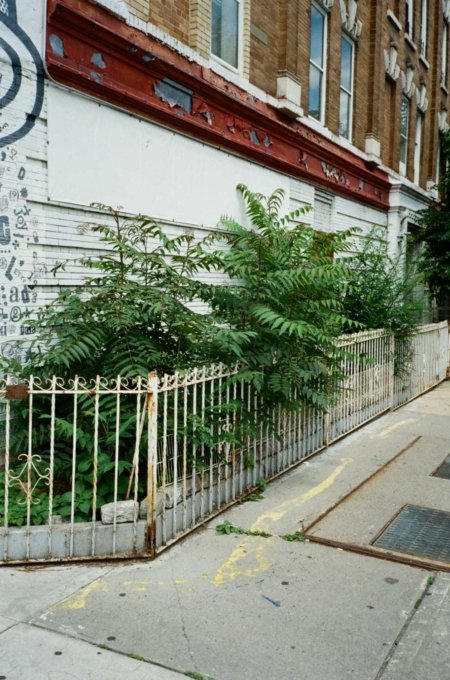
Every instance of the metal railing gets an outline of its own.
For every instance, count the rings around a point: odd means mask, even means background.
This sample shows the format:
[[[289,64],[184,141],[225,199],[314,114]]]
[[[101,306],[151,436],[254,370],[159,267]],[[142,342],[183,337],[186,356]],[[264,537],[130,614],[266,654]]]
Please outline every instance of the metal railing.
[[[409,400],[445,379],[448,362],[448,330],[446,322],[420,328],[409,345],[396,347],[392,336],[384,331],[370,331],[340,338],[339,345],[345,352],[342,369],[346,377],[338,398],[326,413],[306,407],[296,413],[274,408],[263,419],[258,416],[262,408],[260,395],[241,375],[239,367],[216,365],[160,377],[151,373],[148,378],[84,381],[80,377],[66,383],[58,378],[43,382],[31,376],[25,385],[4,384],[0,390],[4,428],[0,433],[0,563],[154,555],[241,497],[378,415]],[[395,377],[394,354],[402,354],[402,372]]]

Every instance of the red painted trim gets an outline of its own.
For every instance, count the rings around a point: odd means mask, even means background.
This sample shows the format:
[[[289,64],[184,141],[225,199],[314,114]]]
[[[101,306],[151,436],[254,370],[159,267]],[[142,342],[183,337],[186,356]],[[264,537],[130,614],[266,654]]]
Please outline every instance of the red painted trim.
[[[267,167],[327,188],[331,191],[383,210],[388,210],[390,184],[387,174],[376,167],[372,168],[365,161],[297,121],[287,123],[276,109],[230,83],[210,70],[190,61],[162,43],[127,25],[104,9],[85,0],[48,0],[47,49],[46,57],[48,72],[56,81],[179,131],[191,137],[231,151]],[[193,92],[191,112],[162,100],[155,92],[155,86],[164,78],[170,78]],[[97,59],[92,62],[93,54],[101,55]]]

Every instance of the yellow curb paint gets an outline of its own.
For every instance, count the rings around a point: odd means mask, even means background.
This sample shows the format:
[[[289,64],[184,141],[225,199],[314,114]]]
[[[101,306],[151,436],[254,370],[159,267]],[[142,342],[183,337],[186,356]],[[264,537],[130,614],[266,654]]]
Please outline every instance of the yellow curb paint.
[[[93,592],[96,591],[108,592],[109,588],[103,579],[98,579],[93,582],[74,595],[65,600],[55,608],[74,610],[83,609],[86,605],[88,599]]]
[[[377,434],[372,437],[375,438],[383,438],[389,435],[400,427],[414,423],[417,420],[413,418],[409,418],[398,422],[386,428]]]
[[[255,537],[249,537],[232,551],[230,556],[217,571],[211,583],[216,586],[232,581],[239,576],[251,577],[268,570],[272,564],[265,554],[268,549],[274,545],[274,538],[259,538],[257,542]],[[298,497],[283,503],[277,508],[266,512],[259,517],[251,527],[251,531],[262,530],[266,521],[277,522],[290,511],[300,506],[330,488],[343,471],[353,460],[352,458],[343,458],[333,472],[323,481]],[[246,569],[240,562],[245,560]]]

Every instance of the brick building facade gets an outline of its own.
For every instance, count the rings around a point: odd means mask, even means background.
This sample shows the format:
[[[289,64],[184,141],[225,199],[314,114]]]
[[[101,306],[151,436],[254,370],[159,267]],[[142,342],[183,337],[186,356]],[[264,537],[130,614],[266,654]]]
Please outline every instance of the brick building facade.
[[[19,320],[22,312],[51,299],[59,285],[78,283],[79,266],[70,262],[99,246],[93,238],[79,233],[80,222],[109,218],[90,206],[93,202],[122,207],[125,212],[154,215],[171,233],[184,229],[199,237],[214,229],[223,213],[246,220],[236,185],[241,182],[264,194],[283,187],[286,210],[308,204],[313,207],[304,220],[323,231],[358,226],[362,239],[374,224],[384,229],[394,252],[414,225],[415,213],[433,200],[439,164],[439,135],[447,130],[450,0],[283,0],[264,2],[245,0],[46,0],[0,0],[0,64],[3,76],[0,86],[0,275],[2,279],[2,353],[13,352],[8,339],[28,334],[29,329]],[[57,282],[49,273],[52,265],[63,258],[70,263]]]
[[[243,15],[239,38],[244,56],[236,71],[253,85],[272,97],[281,99],[288,89],[288,102],[306,125],[312,122],[309,113],[311,16],[312,10],[323,16],[325,33],[324,58],[324,110],[321,122],[325,130],[340,138],[341,47],[346,38],[352,52],[352,125],[347,137],[357,149],[368,154],[370,159],[403,176],[424,190],[430,190],[436,179],[438,143],[439,132],[445,130],[447,123],[448,93],[448,74],[441,71],[448,60],[448,27],[450,16],[450,3],[440,0],[378,0],[374,2],[367,0],[285,0],[261,3],[244,0],[231,0]],[[208,59],[211,55],[211,0],[126,0],[130,11],[140,18],[153,24]],[[409,101],[406,163],[400,160],[401,136],[400,116],[403,96]],[[421,153],[414,153],[419,144]]]

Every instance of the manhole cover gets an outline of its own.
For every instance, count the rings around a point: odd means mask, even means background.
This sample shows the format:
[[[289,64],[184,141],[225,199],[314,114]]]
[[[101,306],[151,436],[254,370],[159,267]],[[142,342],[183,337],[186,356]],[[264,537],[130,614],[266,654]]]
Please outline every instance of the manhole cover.
[[[433,474],[432,476],[450,480],[450,455],[449,455]]]
[[[450,562],[450,512],[441,511],[429,508],[407,505],[401,511],[378,538],[372,544],[385,549],[423,557],[442,562]]]

